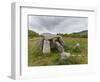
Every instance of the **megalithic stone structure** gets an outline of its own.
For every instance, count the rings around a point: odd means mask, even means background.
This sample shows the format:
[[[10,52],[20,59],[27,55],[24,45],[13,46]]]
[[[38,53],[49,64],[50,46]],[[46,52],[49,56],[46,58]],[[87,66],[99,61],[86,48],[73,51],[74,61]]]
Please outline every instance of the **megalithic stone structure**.
[[[55,47],[58,51],[59,53],[60,51],[60,59],[63,60],[64,60],[70,57],[70,53],[65,52],[64,49],[64,42],[61,36],[60,35],[56,35],[48,33],[44,33],[41,35],[40,44],[40,48],[44,55],[45,54],[50,54],[52,47],[54,49]]]
[[[64,43],[62,37],[59,35],[52,34],[48,33],[43,33],[41,36],[40,47],[43,53],[45,54],[50,53],[52,48],[56,48],[59,52],[63,52],[64,50],[63,45],[64,47]]]

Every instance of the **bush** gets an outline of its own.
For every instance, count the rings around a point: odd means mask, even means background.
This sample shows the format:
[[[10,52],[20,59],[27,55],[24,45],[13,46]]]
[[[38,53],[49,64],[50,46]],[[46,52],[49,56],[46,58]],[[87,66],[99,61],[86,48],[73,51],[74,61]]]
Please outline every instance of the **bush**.
[[[39,34],[33,31],[29,30],[28,31],[28,37],[30,38],[35,37],[39,37]]]

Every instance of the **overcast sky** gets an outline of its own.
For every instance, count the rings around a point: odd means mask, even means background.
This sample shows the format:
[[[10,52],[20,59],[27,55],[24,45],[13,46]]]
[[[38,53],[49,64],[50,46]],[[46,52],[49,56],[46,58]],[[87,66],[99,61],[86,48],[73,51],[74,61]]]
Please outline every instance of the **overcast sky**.
[[[29,20],[28,18],[29,24],[29,30],[32,30],[40,34],[43,33],[54,33],[52,34],[61,33],[70,33],[77,32],[85,30],[87,30],[88,24],[88,18],[86,17],[71,17],[65,16],[67,17],[57,16],[29,16]]]

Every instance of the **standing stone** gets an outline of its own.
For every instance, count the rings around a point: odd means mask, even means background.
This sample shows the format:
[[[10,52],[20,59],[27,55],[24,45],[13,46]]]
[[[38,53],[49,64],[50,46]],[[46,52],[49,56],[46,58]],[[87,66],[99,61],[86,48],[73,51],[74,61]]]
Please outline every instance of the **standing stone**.
[[[44,40],[43,47],[43,53],[45,54],[49,54],[50,52],[50,42],[48,40]]]
[[[40,37],[40,45],[39,43],[40,47],[40,50],[44,49],[43,48],[43,37]]]

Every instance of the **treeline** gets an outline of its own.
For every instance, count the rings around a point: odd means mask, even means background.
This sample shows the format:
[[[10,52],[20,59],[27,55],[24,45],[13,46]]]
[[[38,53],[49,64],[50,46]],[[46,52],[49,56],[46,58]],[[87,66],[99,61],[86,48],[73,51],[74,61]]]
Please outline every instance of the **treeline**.
[[[88,31],[86,30],[87,31],[83,31],[75,33],[68,34],[68,33],[63,34],[61,33],[56,34],[64,37],[68,37],[81,38],[87,38],[88,36]],[[29,30],[28,31],[28,37],[30,38],[35,37],[39,37],[39,34],[33,31]]]
[[[81,38],[87,38],[88,36],[88,35],[87,31],[83,31],[81,32],[73,33],[69,34],[65,33],[65,34],[58,33],[57,35],[60,35],[64,37],[68,37]]]
[[[33,31],[29,30],[28,31],[28,37],[30,38],[35,37],[39,37],[39,34]]]

